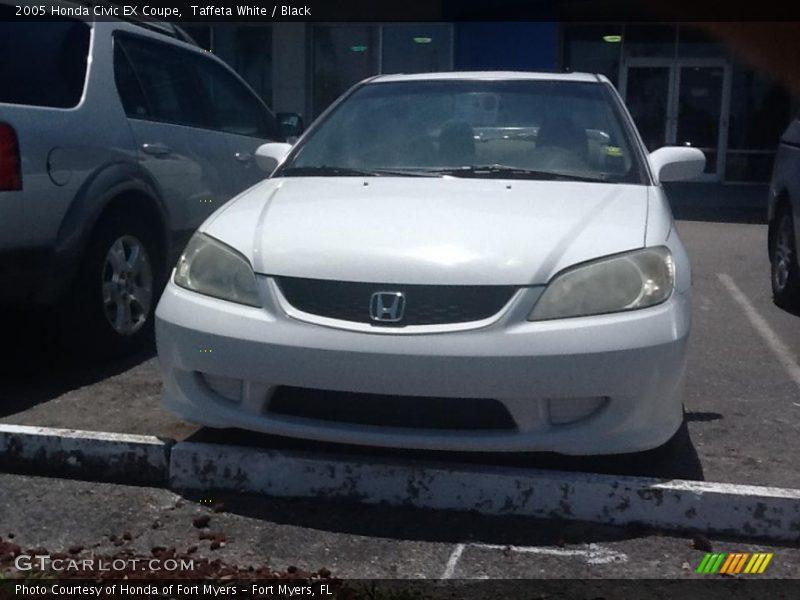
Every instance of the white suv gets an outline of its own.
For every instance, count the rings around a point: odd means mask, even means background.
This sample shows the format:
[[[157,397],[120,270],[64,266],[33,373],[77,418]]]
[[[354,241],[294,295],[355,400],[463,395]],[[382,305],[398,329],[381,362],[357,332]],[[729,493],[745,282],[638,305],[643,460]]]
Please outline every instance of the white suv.
[[[266,141],[286,138],[274,116],[245,82],[220,60],[197,46],[132,23],[65,20],[54,22],[0,22],[0,59],[3,65],[0,92],[0,301],[57,305],[68,315],[63,324],[75,326],[83,339],[93,339],[95,348],[118,349],[136,345],[147,338],[155,306],[167,274],[192,232],[221,204],[266,176],[254,163],[255,149]]]

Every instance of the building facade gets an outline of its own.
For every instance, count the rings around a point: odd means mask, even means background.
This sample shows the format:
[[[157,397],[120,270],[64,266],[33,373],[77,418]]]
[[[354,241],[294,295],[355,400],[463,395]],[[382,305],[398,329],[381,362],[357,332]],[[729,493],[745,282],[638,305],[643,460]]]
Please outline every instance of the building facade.
[[[798,107],[787,90],[772,78],[745,65],[726,48],[689,24],[652,24],[521,22],[461,22],[457,23],[323,23],[225,24],[184,27],[198,42],[234,67],[275,111],[295,111],[313,119],[354,83],[378,73],[473,70],[581,71],[603,73],[614,83],[624,98],[649,149],[669,144],[689,144],[703,149],[708,158],[705,180],[730,183],[763,183],[769,179],[778,139]]]

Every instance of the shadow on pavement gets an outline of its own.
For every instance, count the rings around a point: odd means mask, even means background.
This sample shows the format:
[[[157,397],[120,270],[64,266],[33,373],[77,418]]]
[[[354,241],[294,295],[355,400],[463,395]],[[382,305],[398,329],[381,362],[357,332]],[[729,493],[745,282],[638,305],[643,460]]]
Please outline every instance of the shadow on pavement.
[[[792,307],[782,306],[775,303],[777,308],[793,316],[800,317],[800,306]]]
[[[687,422],[707,422],[719,420],[724,418],[722,414],[714,412],[687,412],[685,416]]]
[[[152,344],[142,351],[125,357],[93,356],[85,350],[85,340],[64,340],[60,334],[59,324],[51,314],[32,309],[5,309],[0,318],[0,329],[3,341],[0,353],[0,418],[20,412],[77,388],[84,387],[121,373],[155,356],[155,349]]]
[[[656,531],[640,525],[622,527],[575,521],[568,521],[509,516],[483,515],[474,511],[445,511],[406,507],[375,506],[336,500],[267,498],[254,495],[225,493],[214,493],[213,502],[223,503],[225,512],[268,522],[316,530],[395,540],[406,540],[448,543],[478,543],[507,546],[560,546],[572,544],[611,542],[639,537]],[[182,497],[195,502],[208,498],[208,493],[184,492]]]
[[[449,452],[378,448],[298,440],[240,430],[219,430],[204,428],[185,441],[225,444],[276,450],[292,450],[343,456],[357,460],[361,457],[371,460],[376,458],[397,459],[409,459],[442,463],[459,463],[475,466],[501,466],[521,468],[587,472],[631,476],[642,476],[666,479],[704,480],[703,470],[696,450],[691,440],[687,426],[685,422],[674,437],[663,447],[650,451],[624,455],[608,455],[584,457],[576,457],[544,452],[528,453]]]

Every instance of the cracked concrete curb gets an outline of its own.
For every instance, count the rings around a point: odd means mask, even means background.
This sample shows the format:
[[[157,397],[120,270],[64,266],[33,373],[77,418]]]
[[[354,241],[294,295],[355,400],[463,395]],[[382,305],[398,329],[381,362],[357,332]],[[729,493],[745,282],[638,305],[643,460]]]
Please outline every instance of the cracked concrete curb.
[[[128,483],[165,485],[168,481],[170,448],[175,442],[150,436],[0,424],[0,470],[21,471],[45,475],[63,475],[91,480],[116,481]]]
[[[268,450],[256,448],[174,441],[144,436],[33,427],[0,425],[0,470],[22,471],[37,475],[65,475],[86,479],[167,485],[173,489],[218,490],[263,494],[268,496],[337,499],[390,506],[411,506],[429,509],[473,511],[489,515],[510,515],[585,521],[611,525],[641,524],[664,529],[692,531],[784,541],[800,540],[800,490],[756,486],[510,468],[424,463],[419,461],[357,460],[351,457]]]
[[[170,466],[170,486],[179,489],[215,489],[264,494],[269,496],[349,499],[362,503],[450,510],[470,510],[489,515],[510,515],[585,521],[613,525],[642,524],[662,529],[696,531],[787,541],[800,540],[800,490],[716,483],[497,467],[480,467],[413,462],[355,461],[346,457],[320,457],[302,453],[184,442],[176,444],[172,451]]]

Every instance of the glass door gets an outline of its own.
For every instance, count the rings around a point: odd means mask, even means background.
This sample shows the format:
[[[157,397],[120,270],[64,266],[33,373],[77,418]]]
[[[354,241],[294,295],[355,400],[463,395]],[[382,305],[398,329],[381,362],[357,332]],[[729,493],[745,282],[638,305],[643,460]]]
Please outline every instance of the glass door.
[[[672,68],[667,64],[651,64],[647,65],[628,65],[622,79],[622,92],[629,110],[648,150],[652,151],[669,143],[669,126],[671,122],[670,103],[670,94],[672,87]]]
[[[724,64],[706,66],[678,65],[676,102],[675,143],[700,148],[706,155],[706,174],[724,174],[724,151],[726,143],[727,125],[727,112],[722,99],[725,94],[726,68]]]
[[[627,60],[623,66],[620,82],[620,91],[649,151],[664,145],[690,145],[703,150],[707,158],[704,180],[720,180],[723,173],[727,135],[730,82],[730,71],[726,61],[710,60],[641,58]]]

